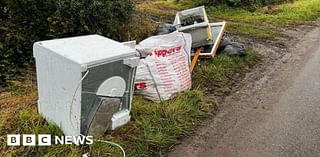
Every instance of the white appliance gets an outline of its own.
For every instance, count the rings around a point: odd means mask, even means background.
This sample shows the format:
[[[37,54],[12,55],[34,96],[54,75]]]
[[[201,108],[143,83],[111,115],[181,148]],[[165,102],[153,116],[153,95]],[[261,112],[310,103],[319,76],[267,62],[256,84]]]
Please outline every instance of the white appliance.
[[[177,27],[178,31],[186,33],[190,33],[192,37],[192,48],[195,48],[213,44],[212,34],[211,29],[207,15],[204,6],[194,8],[185,10],[176,13],[176,15],[174,23]],[[190,24],[186,25],[186,21],[187,21],[191,22],[189,18],[193,18],[196,17],[203,19],[201,21]]]
[[[39,111],[48,121],[56,124],[61,128],[65,135],[71,135],[76,136],[81,134],[86,135],[103,135],[107,129],[113,130],[127,123],[130,119],[130,114],[133,92],[133,84],[136,68],[139,62],[136,51],[134,48],[99,35],[84,36],[60,39],[36,42],[33,49],[34,55],[36,62],[38,91],[39,95],[38,106]]]

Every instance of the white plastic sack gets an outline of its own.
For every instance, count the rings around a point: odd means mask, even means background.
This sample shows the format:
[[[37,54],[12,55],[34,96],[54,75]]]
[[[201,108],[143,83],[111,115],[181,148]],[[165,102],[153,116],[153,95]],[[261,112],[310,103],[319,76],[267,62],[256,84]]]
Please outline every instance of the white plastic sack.
[[[157,102],[168,100],[172,98],[182,91],[187,90],[191,88],[191,76],[190,72],[189,65],[191,61],[190,55],[192,40],[190,34],[183,33],[179,32],[174,32],[169,34],[150,37],[140,43],[136,47],[139,52],[147,56],[146,58],[141,60],[137,70],[135,82],[135,94],[144,96],[147,99]]]

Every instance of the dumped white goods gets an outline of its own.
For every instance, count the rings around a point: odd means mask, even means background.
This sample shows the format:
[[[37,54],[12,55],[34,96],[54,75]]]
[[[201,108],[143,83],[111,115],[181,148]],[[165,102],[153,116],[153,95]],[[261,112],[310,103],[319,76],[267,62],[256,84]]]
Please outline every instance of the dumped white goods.
[[[159,103],[159,102],[171,99],[175,96],[180,92],[187,90],[191,88],[191,76],[189,67],[190,61],[190,55],[192,40],[191,35],[189,34],[178,32],[173,32],[173,33],[162,35],[149,37],[137,45],[137,50],[142,54],[146,55],[146,58],[141,60],[137,70],[135,82],[135,92],[137,95],[141,95],[145,98]]]
[[[99,35],[84,36],[36,42],[34,45],[34,56],[36,60],[37,76],[39,97],[38,106],[39,111],[49,122],[53,122],[61,128],[65,135],[71,135],[76,136],[81,134],[88,135],[103,135],[107,129],[113,130],[127,123],[130,119],[131,101],[132,103],[134,77],[137,65],[139,64],[139,57],[136,56],[136,50],[122,43],[117,42]]]
[[[177,13],[175,18],[174,25],[177,27],[178,31],[186,33],[190,33],[192,37],[192,48],[197,49],[193,52],[196,53],[199,48],[202,48],[200,55],[202,57],[208,57],[213,58],[215,55],[226,28],[226,22],[210,23],[209,22],[204,6],[200,6],[202,7],[198,7],[181,11]]]
[[[177,28],[178,30],[182,32],[189,33],[192,35],[192,48],[194,48],[212,44],[212,35],[209,22],[204,6],[199,7],[185,10],[182,11],[177,13],[175,19],[174,24]],[[204,29],[199,29],[202,28]]]

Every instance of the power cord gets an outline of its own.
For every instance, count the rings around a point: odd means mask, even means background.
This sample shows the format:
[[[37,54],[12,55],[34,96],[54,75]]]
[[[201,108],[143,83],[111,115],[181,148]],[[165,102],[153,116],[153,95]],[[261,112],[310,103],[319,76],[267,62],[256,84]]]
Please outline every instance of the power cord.
[[[110,141],[102,140],[93,140],[95,141],[108,144],[113,145],[121,149],[123,156],[124,157],[126,157],[126,155],[125,151],[122,146],[116,143]]]

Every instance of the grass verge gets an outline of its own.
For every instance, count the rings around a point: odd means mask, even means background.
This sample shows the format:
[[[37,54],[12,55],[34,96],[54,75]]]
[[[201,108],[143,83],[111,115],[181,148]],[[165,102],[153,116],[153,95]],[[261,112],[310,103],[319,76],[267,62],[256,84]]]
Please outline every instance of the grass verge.
[[[217,21],[226,20],[229,24],[228,31],[238,34],[253,37],[264,39],[273,39],[278,36],[283,36],[281,28],[285,26],[291,26],[304,23],[317,19],[320,15],[320,0],[297,0],[296,2],[272,6],[267,6],[253,11],[243,8],[230,8],[218,6],[214,7],[210,6],[207,6],[207,11],[209,18],[212,22]],[[172,16],[174,19],[174,11],[181,10],[202,5],[190,0],[190,3],[186,0],[181,3],[177,3],[173,1],[161,0],[155,1],[148,1],[137,6],[139,11],[151,14],[156,14],[162,16]],[[168,9],[171,12],[168,15]],[[171,21],[162,21],[165,22],[173,22]]]
[[[176,98],[170,101],[160,104],[156,104],[145,100],[139,97],[135,97],[133,105],[132,114],[133,119],[130,123],[116,131],[100,138],[102,139],[116,142],[121,144],[125,149],[129,156],[150,156],[164,154],[173,145],[177,143],[179,138],[190,134],[194,128],[202,118],[210,116],[210,111],[215,104],[206,98],[201,90],[195,89],[181,94]],[[9,119],[8,121],[1,121],[5,124],[0,128],[1,136],[1,145],[0,150],[2,154],[9,156],[62,156],[73,156],[75,157],[88,152],[93,156],[121,156],[121,152],[117,149],[103,143],[96,142],[92,145],[79,147],[70,145],[54,145],[50,147],[6,147],[6,134],[48,134],[61,136],[62,132],[55,126],[46,122],[37,112],[35,101],[32,104],[15,110],[14,113],[2,114]],[[27,92],[21,95],[28,95]],[[18,95],[12,95],[13,98]],[[23,104],[23,101],[18,102]]]
[[[260,57],[251,49],[249,49],[246,57],[230,57],[226,55],[222,54],[216,56],[214,61],[208,60],[201,61],[193,74],[193,78],[194,84],[199,85],[198,88],[202,88],[211,93],[213,92],[217,93],[226,94],[230,92],[233,83],[239,79],[241,75],[249,71],[255,65],[260,61]]]
[[[298,0],[294,2],[273,6],[265,7],[258,9],[254,12],[245,9],[237,8],[225,8],[221,7],[219,8],[209,7],[208,10],[210,16],[219,19],[223,19],[232,23],[238,23],[235,25],[231,25],[230,30],[238,34],[245,35],[254,36],[259,38],[268,39],[273,39],[278,36],[282,36],[281,28],[286,26],[292,26],[305,23],[317,19],[320,15],[320,0]]]

